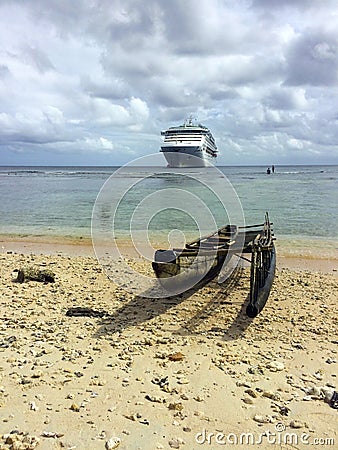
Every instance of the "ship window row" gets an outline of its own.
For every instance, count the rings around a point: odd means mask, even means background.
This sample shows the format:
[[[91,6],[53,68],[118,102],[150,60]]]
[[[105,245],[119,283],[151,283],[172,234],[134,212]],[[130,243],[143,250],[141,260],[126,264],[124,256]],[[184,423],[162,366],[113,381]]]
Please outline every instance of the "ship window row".
[[[175,133],[170,134],[166,134],[165,136],[166,138],[179,137],[198,137],[200,138],[206,135],[202,135],[198,133]]]
[[[173,133],[175,132],[169,133],[165,133],[165,137],[182,136],[197,136],[201,137],[206,135],[206,133],[198,133],[195,131],[193,132],[181,132]]]
[[[209,139],[208,138],[207,136],[206,140],[207,144],[208,144],[213,147],[216,147],[216,145],[214,141]]]
[[[166,136],[165,139],[195,139],[201,140],[203,138],[200,136],[192,136],[194,135],[188,136],[182,135],[178,135],[176,136]]]
[[[215,143],[215,142],[212,136],[208,135],[207,134],[206,138],[208,141],[213,143],[214,145]]]
[[[176,133],[192,133],[207,134],[207,132],[206,130],[193,128],[194,129],[184,128],[180,128],[178,129],[174,129],[168,130],[164,132],[165,134]]]
[[[174,142],[178,141],[183,142],[201,142],[201,140],[200,138],[186,137],[177,137],[173,138],[165,138],[164,142]]]

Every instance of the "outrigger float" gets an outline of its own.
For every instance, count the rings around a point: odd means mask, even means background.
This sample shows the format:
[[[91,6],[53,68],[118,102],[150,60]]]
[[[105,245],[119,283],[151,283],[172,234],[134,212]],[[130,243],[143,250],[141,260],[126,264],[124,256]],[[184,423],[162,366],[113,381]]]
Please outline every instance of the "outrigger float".
[[[272,224],[269,219],[268,213],[266,213],[264,223],[255,225],[240,227],[233,225],[228,225],[219,229],[214,233],[191,242],[182,249],[156,250],[152,266],[156,275],[164,289],[171,295],[191,289],[197,289],[208,283],[228,267],[232,257],[236,256],[250,262],[251,267],[250,278],[250,290],[249,301],[246,311],[247,317],[255,318],[264,307],[269,296],[275,273],[276,257]],[[247,259],[243,254],[251,254],[251,259]]]

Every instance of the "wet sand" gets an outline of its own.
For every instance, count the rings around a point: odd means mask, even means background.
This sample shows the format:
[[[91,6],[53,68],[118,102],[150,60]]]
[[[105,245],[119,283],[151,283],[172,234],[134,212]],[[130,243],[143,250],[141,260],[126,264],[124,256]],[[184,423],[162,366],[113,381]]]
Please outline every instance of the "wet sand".
[[[337,260],[280,256],[274,284],[266,307],[256,319],[248,319],[245,314],[249,283],[249,268],[241,268],[221,286],[213,282],[189,296],[155,299],[133,296],[109,280],[94,257],[89,243],[80,246],[73,243],[17,242],[3,239],[1,243],[0,288],[1,311],[0,340],[1,361],[0,366],[0,448],[91,449],[117,448],[126,450],[141,449],[215,449],[230,445],[234,448],[285,449],[333,448],[337,446],[337,411],[328,404],[333,392],[338,389],[337,374],[338,344],[336,303],[338,295]],[[33,266],[54,271],[56,278],[55,283],[24,282],[14,283],[12,271],[23,266]],[[79,315],[66,315],[69,308],[82,308]],[[151,267],[145,266],[144,271],[150,273]]]

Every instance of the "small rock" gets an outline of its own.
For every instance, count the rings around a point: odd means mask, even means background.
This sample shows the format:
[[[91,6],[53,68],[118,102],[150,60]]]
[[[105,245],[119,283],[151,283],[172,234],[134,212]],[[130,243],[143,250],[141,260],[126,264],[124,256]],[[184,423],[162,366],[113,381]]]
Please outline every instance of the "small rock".
[[[278,400],[280,399],[280,395],[277,393],[272,392],[274,391],[263,391],[262,396],[263,397],[268,398],[274,400]]]
[[[169,360],[172,361],[182,361],[184,358],[184,354],[180,353],[182,352],[179,352],[172,354],[168,356]]]
[[[284,405],[276,405],[278,404],[274,405],[278,408],[277,411],[280,415],[284,416],[288,416],[288,414],[289,414],[291,410],[287,407]]]
[[[311,387],[307,392],[308,394],[317,398],[320,398],[321,396],[321,387],[319,387],[313,386],[315,387]]]
[[[283,362],[277,361],[270,361],[266,366],[270,371],[274,372],[281,371],[285,369],[285,366]]]
[[[96,438],[99,439],[103,440],[106,439],[106,433],[103,429],[97,436]]]
[[[179,385],[180,384],[188,384],[189,382],[190,381],[186,378],[184,377],[182,378],[177,381]]]
[[[306,382],[310,382],[314,381],[312,379],[312,377],[310,377],[310,376],[306,374],[302,374],[301,379],[302,381]]]
[[[253,420],[259,423],[273,423],[274,421],[274,420],[270,415],[266,415],[266,416],[256,414],[253,418]]]
[[[251,396],[251,397],[256,398],[258,397],[258,393],[252,389],[248,389],[244,391],[246,392],[244,393],[246,393]]]
[[[246,404],[250,404],[250,405],[254,404],[254,402],[252,398],[248,397],[244,397],[243,399],[242,397],[242,401]]]
[[[320,371],[316,371],[318,372],[315,372],[313,376],[318,380],[322,380],[323,378],[323,373]]]
[[[80,410],[80,407],[75,403],[73,403],[70,407],[71,410],[77,412],[81,411]]]
[[[152,402],[161,403],[165,402],[164,401],[162,398],[155,396],[151,396],[147,394],[147,395],[144,397],[148,400]]]
[[[241,387],[245,387],[249,389],[251,388],[251,383],[250,383],[246,381],[237,381],[236,384],[236,386]]]
[[[53,432],[49,431],[45,431],[40,435],[47,438],[59,438],[64,436],[64,434],[60,433]]]
[[[330,401],[334,392],[334,389],[329,387],[322,387],[321,390],[322,395],[324,396],[324,400],[327,402],[331,402]]]
[[[248,373],[255,375],[264,375],[264,369],[263,371],[262,367],[256,366],[250,366],[248,369]]]
[[[292,428],[299,429],[304,427],[304,424],[301,422],[296,420],[292,420],[290,423],[290,427]]]
[[[170,409],[168,410],[182,411],[183,409],[183,404],[180,402],[175,402],[173,403],[169,403],[168,408]]]
[[[43,372],[39,370],[38,370],[34,372],[33,371],[32,378],[39,378],[43,376]]]
[[[124,415],[124,417],[132,421],[137,421],[137,419],[138,419],[142,416],[138,414],[132,414],[130,415]]]
[[[6,445],[10,445],[14,444],[15,441],[16,443],[17,437],[16,435],[6,434],[2,436],[4,440]]]
[[[175,449],[179,449],[181,444],[184,442],[180,439],[176,438],[177,439],[172,439],[168,442],[170,447]]]
[[[2,436],[3,439],[6,445],[10,445],[10,449],[15,450],[33,450],[39,443],[39,438],[27,434],[23,436],[23,433],[16,430],[8,434],[6,434]],[[2,448],[1,444],[0,443],[0,448]]]
[[[152,381],[153,384],[159,385],[162,389],[167,386],[168,386],[169,383],[168,376],[161,378],[154,378]]]
[[[141,424],[147,425],[150,425],[150,423],[148,419],[145,418],[141,420],[138,422]]]
[[[89,385],[92,386],[103,386],[107,384],[105,383],[107,383],[105,379],[102,379],[97,377],[93,377],[90,382]],[[123,384],[125,384],[124,381]]]
[[[118,437],[112,437],[106,442],[105,446],[107,450],[111,450],[116,448],[120,445],[121,441],[122,440]]]
[[[337,362],[337,361],[334,357],[334,359],[329,357],[325,362],[328,364],[332,364]]]
[[[32,401],[29,403],[30,409],[30,410],[34,411],[38,411],[38,408],[34,401]]]

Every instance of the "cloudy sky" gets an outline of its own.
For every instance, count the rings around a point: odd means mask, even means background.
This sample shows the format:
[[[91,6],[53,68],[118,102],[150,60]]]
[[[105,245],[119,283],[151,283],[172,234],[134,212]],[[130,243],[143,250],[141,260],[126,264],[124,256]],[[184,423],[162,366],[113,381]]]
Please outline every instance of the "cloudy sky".
[[[218,165],[272,164],[303,164],[338,163],[338,1],[333,0],[49,0],[0,0],[0,164],[121,165],[139,156],[159,151],[162,129],[182,123],[190,114],[210,128],[214,135],[220,152]]]

